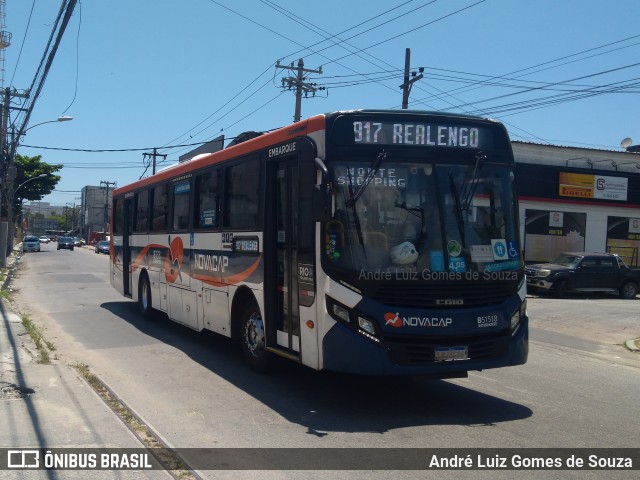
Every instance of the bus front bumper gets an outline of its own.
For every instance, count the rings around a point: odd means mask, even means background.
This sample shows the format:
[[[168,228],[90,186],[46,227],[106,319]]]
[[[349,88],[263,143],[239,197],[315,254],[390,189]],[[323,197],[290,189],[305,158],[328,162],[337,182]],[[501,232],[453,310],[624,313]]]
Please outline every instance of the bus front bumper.
[[[482,359],[473,359],[437,362],[405,363],[398,363],[394,362],[388,348],[359,335],[340,323],[335,324],[323,339],[323,369],[347,373],[367,375],[399,376],[404,375],[427,375],[436,378],[447,378],[459,376],[469,371],[520,365],[526,363],[528,355],[528,317],[524,315],[517,330],[511,337],[500,355]]]

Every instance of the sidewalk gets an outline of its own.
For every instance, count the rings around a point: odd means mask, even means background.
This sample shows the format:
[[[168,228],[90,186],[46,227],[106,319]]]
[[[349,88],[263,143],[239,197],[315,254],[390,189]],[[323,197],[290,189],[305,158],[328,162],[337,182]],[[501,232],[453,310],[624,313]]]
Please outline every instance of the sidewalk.
[[[53,364],[46,365],[37,363],[35,345],[23,326],[20,316],[10,311],[9,303],[0,299],[0,449],[59,448],[134,448],[139,449],[144,447],[131,432],[72,367],[55,363],[55,351],[52,355]],[[167,472],[159,470],[149,471],[123,471],[95,470],[90,472],[79,470],[30,470],[0,470],[1,478],[54,478],[58,479],[79,478],[119,478],[124,479],[171,478]],[[11,256],[7,261],[8,271],[13,267],[17,257]],[[0,465],[7,465],[7,458],[0,458]],[[8,454],[0,450],[1,455]]]

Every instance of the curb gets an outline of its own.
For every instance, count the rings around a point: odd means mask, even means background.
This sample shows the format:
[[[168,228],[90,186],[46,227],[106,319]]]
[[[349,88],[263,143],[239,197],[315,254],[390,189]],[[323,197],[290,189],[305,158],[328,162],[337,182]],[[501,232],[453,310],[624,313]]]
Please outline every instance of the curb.
[[[18,253],[14,248],[15,255],[7,256],[6,261],[6,266],[4,267],[5,273],[5,277],[2,283],[1,289],[6,289],[12,278],[15,273],[16,268],[16,264],[19,260],[18,259]]]

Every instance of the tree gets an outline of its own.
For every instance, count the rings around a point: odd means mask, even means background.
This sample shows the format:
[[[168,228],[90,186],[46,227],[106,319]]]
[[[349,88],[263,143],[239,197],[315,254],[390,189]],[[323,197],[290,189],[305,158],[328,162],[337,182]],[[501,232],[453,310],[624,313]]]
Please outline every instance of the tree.
[[[63,168],[64,164],[49,164],[42,161],[42,157],[39,155],[32,157],[24,156],[17,154],[15,160],[15,165],[18,171],[18,174],[14,182],[14,188],[17,188],[14,195],[14,219],[22,215],[21,206],[23,200],[36,201],[40,200],[54,190],[61,177],[55,173]],[[47,176],[41,178],[33,179],[45,173]]]
[[[68,228],[67,229],[68,218],[64,216],[66,215],[61,215],[53,213],[51,213],[48,220],[52,220],[56,221],[58,225],[57,229],[62,230],[67,230]]]

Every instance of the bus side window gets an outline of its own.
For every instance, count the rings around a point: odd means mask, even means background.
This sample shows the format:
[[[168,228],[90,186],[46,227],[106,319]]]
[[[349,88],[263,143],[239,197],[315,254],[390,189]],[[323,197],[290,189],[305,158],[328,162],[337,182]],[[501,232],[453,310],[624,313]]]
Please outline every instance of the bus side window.
[[[248,230],[257,228],[258,222],[258,204],[260,169],[259,159],[255,158],[243,160],[243,162],[226,169],[226,200],[224,210],[224,226],[234,229],[244,229]]]
[[[114,219],[113,226],[113,230],[114,234],[122,234],[124,217],[123,212],[123,204],[124,198],[118,198],[113,200]]]
[[[219,170],[216,170],[204,173],[195,177],[195,194],[194,215],[193,224],[198,228],[214,228],[218,226],[219,208]]]
[[[136,194],[135,203],[135,216],[134,220],[133,231],[138,232],[145,232],[148,230],[149,210],[149,192],[146,190]]]
[[[152,191],[152,224],[151,229],[154,231],[163,231],[167,229],[168,192],[168,185],[164,184],[156,187]]]
[[[191,188],[190,180],[173,183],[173,217],[172,226],[173,230],[186,230],[189,226],[189,204]]]

